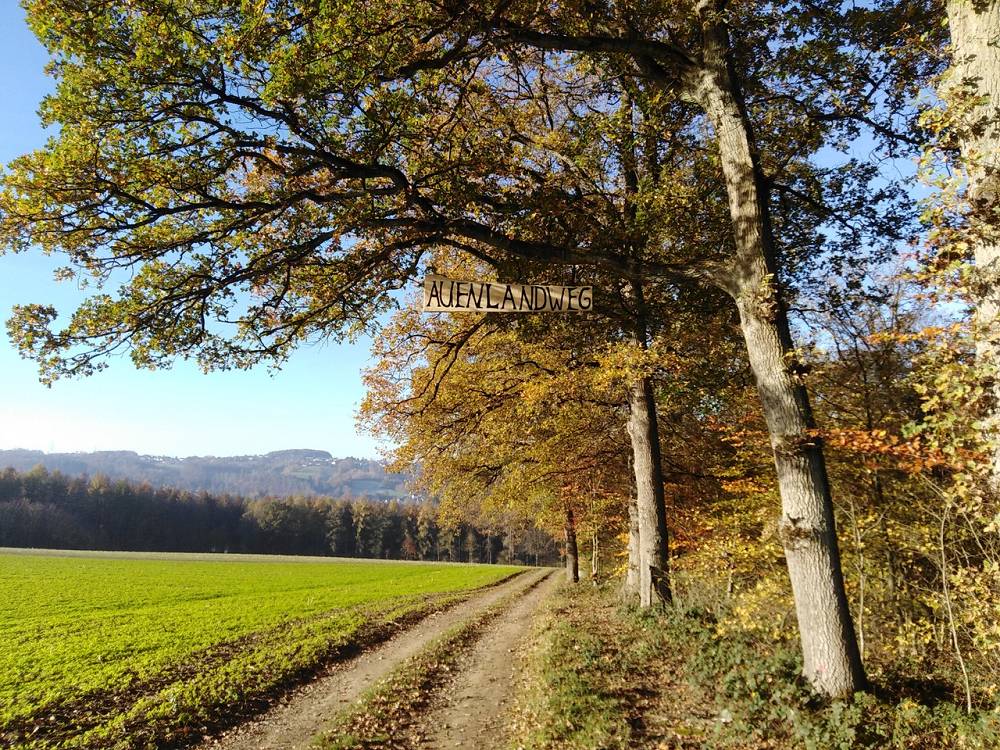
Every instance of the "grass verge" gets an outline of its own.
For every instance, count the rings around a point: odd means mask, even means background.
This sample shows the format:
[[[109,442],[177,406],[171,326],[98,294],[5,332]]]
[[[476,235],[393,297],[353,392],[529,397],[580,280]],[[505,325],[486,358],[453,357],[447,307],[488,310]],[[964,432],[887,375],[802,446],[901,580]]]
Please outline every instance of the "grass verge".
[[[800,679],[801,662],[794,644],[775,647],[738,634],[720,635],[713,619],[702,613],[671,610],[641,612],[620,606],[615,588],[564,587],[551,599],[539,620],[524,658],[523,682],[517,694],[514,746],[520,750],[590,750],[694,748],[737,750],[882,750],[985,750],[1000,747],[1000,716],[995,712],[965,713],[964,707],[949,701],[925,702],[895,696],[886,688],[836,701],[822,700]]]
[[[701,748],[706,732],[706,717],[683,683],[679,683],[675,675],[680,666],[673,650],[661,650],[661,641],[650,638],[641,622],[624,614],[612,590],[582,585],[564,586],[551,597],[536,620],[531,639],[521,655],[523,668],[514,708],[514,733],[511,746],[520,750],[588,750],[592,748],[624,750],[641,747]],[[674,700],[662,700],[668,693]]]

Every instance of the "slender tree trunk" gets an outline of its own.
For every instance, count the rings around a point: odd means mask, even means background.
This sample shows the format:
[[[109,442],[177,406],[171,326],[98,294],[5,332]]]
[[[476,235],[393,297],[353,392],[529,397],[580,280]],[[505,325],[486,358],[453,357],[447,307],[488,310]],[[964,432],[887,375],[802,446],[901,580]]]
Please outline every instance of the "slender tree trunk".
[[[866,651],[865,638],[865,599],[867,578],[866,577],[866,560],[864,550],[864,540],[855,505],[852,499],[849,503],[849,510],[852,534],[854,539],[858,582],[858,596],[855,610],[859,650],[863,659]]]
[[[599,575],[599,556],[600,552],[599,547],[599,538],[596,530],[592,535],[591,566],[591,579],[593,584],[597,586]]]
[[[962,674],[966,697],[967,713],[971,714],[973,709],[970,683],[968,671],[962,651],[955,622],[950,592],[950,586],[946,547],[946,532],[950,506],[946,505],[940,521],[939,532],[940,565],[943,597],[951,639]]]
[[[971,105],[961,113],[960,136],[962,158],[968,179],[967,194],[970,208],[968,238],[972,245],[976,270],[973,292],[976,299],[975,325],[977,362],[989,375],[993,414],[987,425],[993,444],[991,482],[994,492],[1000,493],[1000,0],[947,0],[947,11],[952,41],[952,67],[945,91],[954,100],[950,106],[960,107],[959,93],[973,97]]]
[[[640,607],[648,607],[655,603],[669,602],[671,598],[668,573],[668,542],[664,491],[656,406],[650,379],[645,378],[630,387],[628,431],[632,447],[632,463],[636,486],[636,516],[638,524],[638,573],[637,582]],[[637,215],[635,197],[638,193],[639,179],[635,149],[635,135],[632,124],[634,113],[629,87],[622,81],[621,93],[623,109],[627,116],[623,124],[621,147],[622,169],[627,199],[624,210],[629,224],[635,227]],[[633,281],[628,291],[635,305],[634,342],[644,349],[648,346],[648,328],[642,284]],[[631,251],[641,258],[640,248],[632,247]]]
[[[900,582],[905,580],[901,572],[893,541],[889,533],[885,512],[880,512],[879,527],[885,547],[887,579],[891,600],[897,616],[897,621],[901,625],[909,619],[904,607],[900,590]],[[883,487],[880,472],[876,469],[873,473],[872,487],[875,503],[875,507],[880,510],[886,507]]]
[[[566,513],[565,528],[566,573],[568,582],[573,583],[579,582],[579,573],[578,550],[575,520],[574,514],[572,508],[567,508]]]
[[[663,481],[656,408],[650,379],[645,378],[630,387],[628,431],[631,440],[636,491],[636,512],[639,534],[638,577],[640,607],[671,601],[668,573],[668,542]]]
[[[625,579],[623,589],[623,598],[627,601],[633,601],[638,598],[639,590],[639,551],[640,545],[637,500],[634,493],[630,493],[628,504],[629,531],[627,548],[628,556]]]
[[[687,81],[714,126],[728,197],[736,250],[735,260],[723,285],[736,301],[753,376],[760,396],[772,446],[782,504],[782,513],[779,525],[794,597],[803,653],[805,675],[817,691],[830,696],[843,696],[865,687],[866,681],[845,591],[835,527],[832,502],[822,448],[811,432],[814,424],[806,390],[793,370],[795,359],[789,326],[779,293],[765,182],[754,149],[751,128],[728,56],[728,38],[725,28],[712,19],[705,23],[705,67]]]

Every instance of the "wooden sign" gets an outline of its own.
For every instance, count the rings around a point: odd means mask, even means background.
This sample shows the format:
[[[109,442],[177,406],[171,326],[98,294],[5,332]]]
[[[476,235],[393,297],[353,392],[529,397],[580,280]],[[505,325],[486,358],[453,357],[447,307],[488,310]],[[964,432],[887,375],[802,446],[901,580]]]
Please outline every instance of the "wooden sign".
[[[498,282],[477,282],[453,280],[439,276],[429,275],[424,279],[423,300],[423,311],[430,312],[480,311],[485,312],[572,312],[593,310],[593,286],[557,286],[513,284]]]

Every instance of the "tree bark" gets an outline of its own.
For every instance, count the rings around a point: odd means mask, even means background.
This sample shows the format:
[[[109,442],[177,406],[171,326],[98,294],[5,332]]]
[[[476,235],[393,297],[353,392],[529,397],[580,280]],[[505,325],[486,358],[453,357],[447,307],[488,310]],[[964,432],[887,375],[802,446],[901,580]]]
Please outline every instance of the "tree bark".
[[[994,493],[1000,493],[1000,0],[947,0],[947,11],[952,43],[952,66],[945,89],[950,105],[958,111],[962,161],[968,178],[967,193],[969,204],[968,238],[972,246],[976,270],[973,289],[976,306],[975,320],[977,364],[988,374],[992,401],[992,416],[987,422],[992,444],[991,484]],[[960,94],[974,97],[966,108],[962,106]]]
[[[637,501],[634,493],[630,493],[628,505],[628,512],[629,530],[627,548],[628,558],[622,595],[625,600],[631,602],[638,598],[639,590],[639,527]]]
[[[666,523],[665,500],[656,409],[650,378],[642,378],[629,389],[629,407],[628,432],[631,440],[636,491],[636,516],[638,524],[638,581],[640,606],[648,607],[656,603],[665,603],[671,600],[668,573],[668,540]]]
[[[567,508],[565,522],[565,556],[567,581],[570,583],[579,583],[579,562],[575,518],[572,508]]]
[[[752,370],[770,436],[782,503],[782,513],[779,526],[794,597],[804,660],[804,674],[816,690],[828,696],[843,696],[864,688],[866,681],[845,591],[824,456],[818,440],[811,434],[814,424],[806,390],[793,370],[794,350],[788,321],[779,293],[772,232],[768,213],[767,188],[753,144],[752,130],[730,62],[728,39],[724,26],[711,19],[704,25],[704,68],[688,78],[688,88],[701,103],[715,131],[727,192],[736,249],[731,271],[721,283],[735,300]]]

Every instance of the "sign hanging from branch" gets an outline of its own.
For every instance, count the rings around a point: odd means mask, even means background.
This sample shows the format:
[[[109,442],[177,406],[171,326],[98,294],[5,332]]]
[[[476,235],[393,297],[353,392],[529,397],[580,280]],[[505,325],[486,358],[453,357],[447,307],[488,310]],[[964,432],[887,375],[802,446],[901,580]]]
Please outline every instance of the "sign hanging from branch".
[[[430,312],[480,311],[485,312],[572,312],[589,311],[593,309],[593,286],[563,286],[512,284],[497,282],[458,281],[435,275],[429,275],[424,279],[423,300],[423,311]]]

